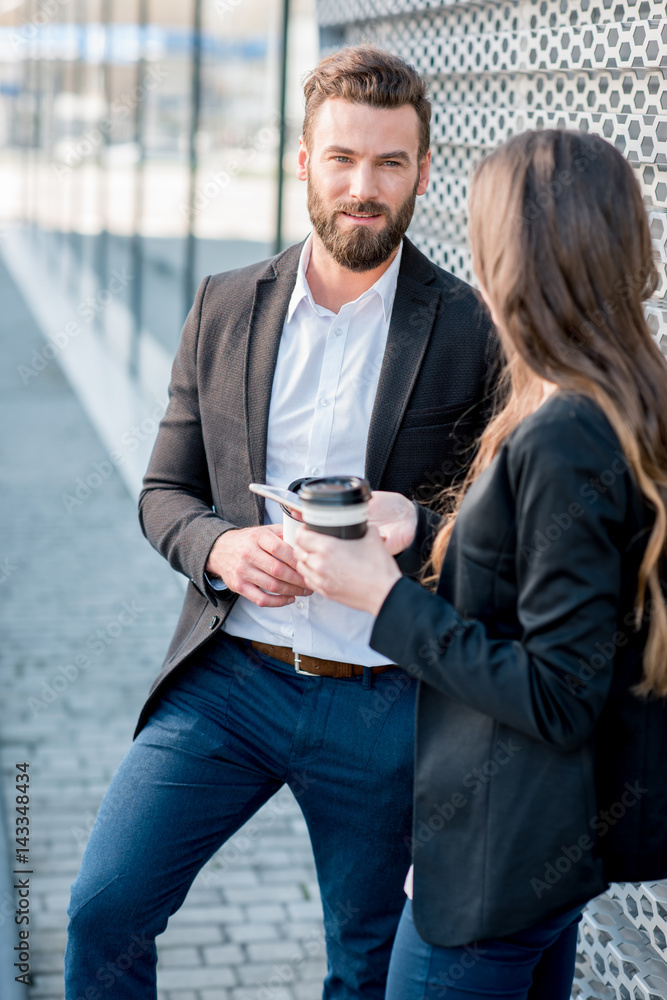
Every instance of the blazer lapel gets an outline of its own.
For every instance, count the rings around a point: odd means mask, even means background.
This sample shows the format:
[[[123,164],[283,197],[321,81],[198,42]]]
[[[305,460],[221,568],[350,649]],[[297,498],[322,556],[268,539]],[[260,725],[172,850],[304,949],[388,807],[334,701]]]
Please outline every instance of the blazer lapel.
[[[378,489],[394,442],[427,349],[437,311],[440,294],[438,288],[431,285],[435,275],[429,261],[405,238],[403,252],[386,345],[370,424],[366,454],[366,476],[372,489]]]
[[[266,473],[266,453],[269,411],[272,387],[281,336],[289,303],[295,284],[299,258],[304,242],[289,248],[272,262],[266,274],[258,280],[249,322],[245,369],[244,408],[252,482],[264,482]],[[254,494],[260,524],[264,522],[264,499]]]

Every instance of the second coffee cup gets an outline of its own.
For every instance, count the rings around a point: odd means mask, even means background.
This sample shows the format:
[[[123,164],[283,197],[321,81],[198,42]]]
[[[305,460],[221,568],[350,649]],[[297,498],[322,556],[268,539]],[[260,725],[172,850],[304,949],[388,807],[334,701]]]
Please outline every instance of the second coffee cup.
[[[366,533],[368,510],[368,504],[371,494],[370,485],[366,480],[356,476],[329,476],[302,480],[298,489],[290,488],[298,492],[302,507],[302,516],[307,529],[345,539],[358,539]]]
[[[295,516],[295,512],[283,504],[281,504],[281,509],[283,513],[283,540],[294,547],[297,530],[304,523],[301,519]],[[290,483],[288,487],[290,491],[299,495],[303,485],[311,481],[311,477],[303,477]]]

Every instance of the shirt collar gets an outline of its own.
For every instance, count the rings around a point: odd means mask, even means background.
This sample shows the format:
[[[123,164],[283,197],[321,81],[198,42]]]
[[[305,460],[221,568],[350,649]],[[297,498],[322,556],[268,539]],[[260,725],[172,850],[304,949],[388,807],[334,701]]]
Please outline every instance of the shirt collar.
[[[302,249],[299,261],[295,286],[291,296],[286,317],[287,323],[291,321],[298,306],[303,299],[307,300],[313,310],[320,316],[333,315],[329,310],[316,304],[313,299],[306,277],[307,270],[311,255],[313,235],[311,233],[306,240]],[[357,302],[372,294],[377,294],[382,301],[385,323],[389,320],[395,295],[403,248],[402,239],[395,257],[390,266],[375,283],[372,287],[358,297]]]

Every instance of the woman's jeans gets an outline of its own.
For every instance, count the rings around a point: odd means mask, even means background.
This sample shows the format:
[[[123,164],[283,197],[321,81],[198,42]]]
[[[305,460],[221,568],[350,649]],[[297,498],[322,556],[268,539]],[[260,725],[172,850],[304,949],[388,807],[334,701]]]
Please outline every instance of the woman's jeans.
[[[578,924],[582,911],[580,907],[528,929],[500,939],[488,939],[462,947],[442,948],[426,944],[414,926],[411,901],[407,900],[400,921],[391,958],[386,1000],[511,1000],[570,1000],[574,972]]]
[[[391,949],[403,902],[402,885],[408,868],[412,798],[415,681],[397,667],[374,677],[370,688],[358,677],[343,679],[299,675],[292,668],[218,634],[188,660],[127,753],[104,798],[71,895],[66,968],[66,1000],[154,1000],[156,993],[156,936],[165,930],[169,916],[180,908],[197,873],[224,843],[286,784],[294,794],[306,819],[313,847],[323,906],[326,938],[294,943],[303,960],[326,953],[328,965],[324,996],[329,1000],[383,999]],[[230,847],[220,855],[221,869],[215,883],[220,908],[240,901],[224,878],[244,856]],[[270,825],[260,817],[246,830],[251,842],[272,834]],[[193,968],[189,990],[212,984],[198,980],[199,969]],[[233,985],[231,967],[220,987]],[[213,908],[203,921],[220,919]],[[292,965],[295,980],[299,975],[299,959]]]

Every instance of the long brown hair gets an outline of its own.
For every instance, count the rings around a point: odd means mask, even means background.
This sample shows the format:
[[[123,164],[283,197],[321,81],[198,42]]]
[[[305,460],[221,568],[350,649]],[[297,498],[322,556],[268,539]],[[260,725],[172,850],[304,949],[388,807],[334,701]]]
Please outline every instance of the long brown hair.
[[[473,175],[469,203],[473,265],[495,319],[508,362],[502,380],[505,390],[495,416],[485,429],[467,477],[453,498],[453,510],[437,535],[430,567],[439,573],[462,498],[472,482],[486,468],[512,430],[541,404],[544,379],[556,384],[561,391],[587,395],[600,406],[617,435],[632,472],[655,517],[638,575],[635,609],[638,628],[649,591],[651,616],[644,656],[644,677],[635,692],[667,696],[667,608],[660,583],[660,562],[667,545],[667,362],[647,327],[641,302],[653,293],[658,284],[647,217],[634,170],[613,146],[594,135],[560,130],[545,130],[518,134],[486,157]]]

